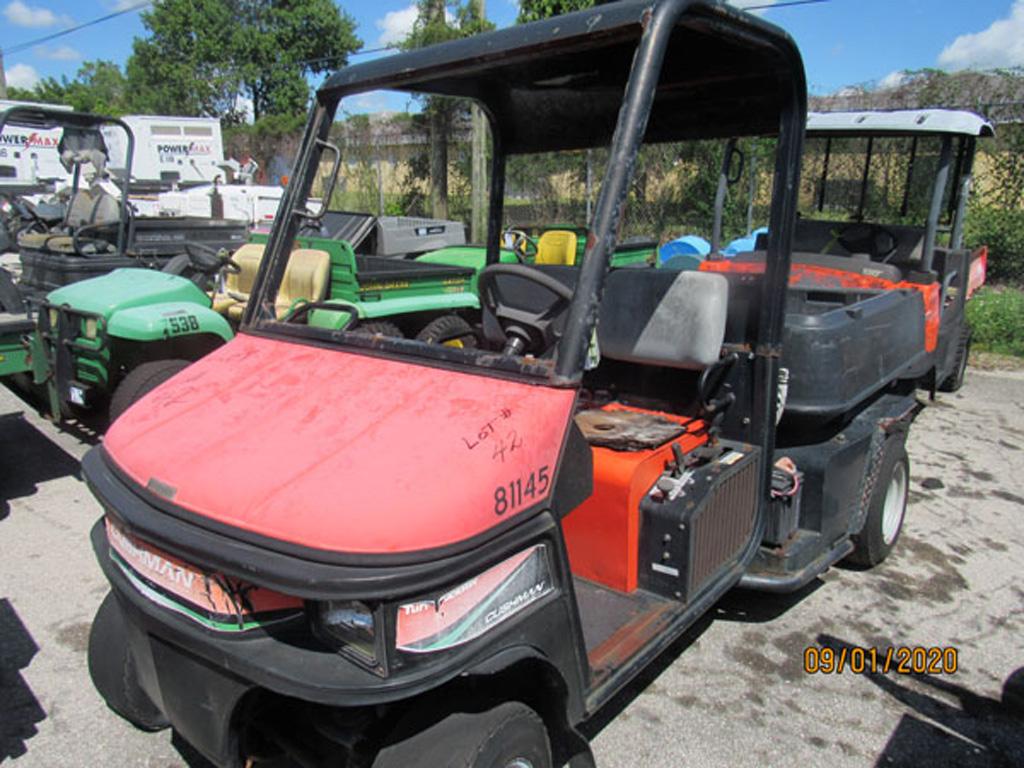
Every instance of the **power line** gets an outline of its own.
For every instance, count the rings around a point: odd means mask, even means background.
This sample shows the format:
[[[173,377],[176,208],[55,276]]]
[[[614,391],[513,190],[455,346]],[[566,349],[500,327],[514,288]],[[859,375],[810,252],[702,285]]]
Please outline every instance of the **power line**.
[[[761,5],[747,6],[741,10],[764,10],[800,6],[819,4],[830,2],[830,0],[788,0],[787,2],[773,3],[769,3]]]
[[[54,40],[72,33],[104,22],[125,14],[140,10],[151,4],[153,0],[145,0],[145,1],[94,19],[36,39],[12,46],[0,52],[0,56],[5,56],[25,50],[36,45]]]

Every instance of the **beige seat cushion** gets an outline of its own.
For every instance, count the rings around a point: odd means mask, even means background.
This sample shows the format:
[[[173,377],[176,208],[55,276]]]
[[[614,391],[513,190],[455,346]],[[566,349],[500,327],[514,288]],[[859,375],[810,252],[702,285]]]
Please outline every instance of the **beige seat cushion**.
[[[225,292],[216,292],[213,297],[213,309],[222,314],[226,314],[229,319],[240,319],[249,295],[252,291],[264,252],[264,245],[251,243],[242,246],[230,257],[239,267],[239,272],[228,272],[225,278]]]
[[[326,251],[314,249],[296,249],[290,256],[275,302],[275,313],[280,319],[297,301],[319,302],[326,297],[330,276],[330,256]]]
[[[18,245],[22,248],[38,250],[44,249],[55,252],[70,254],[74,252],[73,237],[65,235],[49,233],[23,232],[18,235]]]

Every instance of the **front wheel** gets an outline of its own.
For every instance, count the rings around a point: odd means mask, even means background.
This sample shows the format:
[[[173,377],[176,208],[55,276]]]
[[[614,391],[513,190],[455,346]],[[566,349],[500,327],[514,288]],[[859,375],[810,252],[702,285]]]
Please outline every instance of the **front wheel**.
[[[863,528],[853,538],[854,550],[847,558],[850,563],[865,568],[872,567],[882,562],[890,553],[899,537],[905,517],[910,485],[910,464],[903,437],[897,435],[887,439],[882,449],[883,453],[876,481],[870,497],[868,511]]]
[[[122,612],[113,593],[109,591],[96,613],[90,632],[88,647],[88,669],[95,687],[112,710],[141,730],[156,731],[168,727],[168,721],[142,689],[138,682],[134,662],[127,643],[127,629]]]
[[[161,360],[141,364],[129,372],[116,387],[112,396],[109,409],[109,419],[111,424],[133,404],[158,386],[189,366],[191,361],[183,360]]]
[[[543,721],[531,708],[519,702],[507,702],[483,713],[453,713],[434,725],[407,736],[385,747],[376,757],[372,768],[434,768],[438,766],[449,768],[552,768],[552,760],[549,741]]]

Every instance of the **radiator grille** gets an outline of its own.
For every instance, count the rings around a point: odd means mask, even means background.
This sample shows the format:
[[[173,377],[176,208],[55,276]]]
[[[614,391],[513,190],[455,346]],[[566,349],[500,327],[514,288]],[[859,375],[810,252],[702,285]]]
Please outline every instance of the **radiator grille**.
[[[697,594],[710,577],[716,573],[721,566],[733,560],[748,543],[752,534],[757,506],[757,492],[760,462],[748,461],[739,469],[716,486],[707,502],[698,513],[692,525],[693,556],[690,587],[690,595]]]

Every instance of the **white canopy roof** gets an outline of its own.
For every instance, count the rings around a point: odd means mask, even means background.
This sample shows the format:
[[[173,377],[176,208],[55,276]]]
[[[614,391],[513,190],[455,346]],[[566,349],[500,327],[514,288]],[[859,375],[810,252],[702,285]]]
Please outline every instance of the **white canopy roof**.
[[[940,109],[921,110],[871,111],[860,111],[821,113],[812,112],[808,114],[807,130],[809,134],[948,134],[989,137],[994,135],[994,129],[991,123],[972,112]]]

